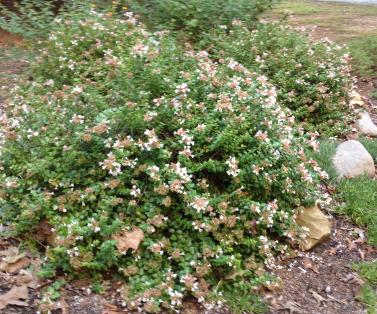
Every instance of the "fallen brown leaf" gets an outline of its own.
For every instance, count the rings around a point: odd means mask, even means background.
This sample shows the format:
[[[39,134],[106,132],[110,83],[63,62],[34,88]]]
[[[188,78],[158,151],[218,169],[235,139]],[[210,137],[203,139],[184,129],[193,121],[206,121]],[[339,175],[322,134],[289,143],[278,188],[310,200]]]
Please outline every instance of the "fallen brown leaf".
[[[337,299],[331,295],[327,295],[328,299],[331,301],[338,302],[336,303],[343,304],[347,304],[347,303],[346,301]]]
[[[305,269],[311,269],[313,272],[318,273],[319,273],[319,266],[313,262],[310,258],[304,257],[303,260],[303,264]]]
[[[278,302],[276,298],[272,298],[269,304],[270,308],[275,309],[279,308],[279,306]]]
[[[316,300],[318,304],[322,304],[327,300],[318,293],[312,289],[309,289],[309,291],[315,299]]]
[[[123,312],[122,311],[118,309],[118,307],[112,304],[106,304],[104,305],[105,309],[103,309],[102,314],[116,314],[125,313]]]
[[[19,286],[24,285],[25,285],[30,288],[35,288],[37,284],[37,280],[36,279],[31,272],[30,272],[26,270],[22,269],[17,276],[14,277],[14,283]]]
[[[69,307],[67,303],[63,297],[62,298],[61,296],[60,301],[61,314],[69,314]]]
[[[327,251],[330,256],[333,256],[337,254],[337,249],[335,248],[331,248]]]
[[[19,248],[17,247],[10,247],[6,250],[0,251],[0,256],[14,256],[19,254]]]
[[[8,256],[3,259],[3,261],[9,264],[11,264],[16,263],[16,262],[24,257],[25,257],[25,253],[20,253],[22,254]]]
[[[349,134],[345,137],[349,140],[358,140],[359,136],[357,133],[353,133],[355,134]]]
[[[53,231],[53,226],[46,220],[41,220],[38,225],[34,231],[34,238],[41,242],[46,243],[51,246],[56,246],[57,242],[57,237],[56,232]]]
[[[1,272],[0,273],[0,278],[5,281],[8,282],[10,282],[12,280],[13,276],[9,274]]]
[[[376,250],[374,247],[367,245],[365,249],[365,251],[369,254],[371,254],[375,252]]]
[[[347,238],[346,240],[347,242],[349,252],[350,251],[351,251],[355,250],[357,246],[356,245],[351,239]]]
[[[364,262],[365,258],[365,251],[364,251],[360,249],[358,250],[361,260],[363,260]]]
[[[0,264],[0,270],[4,272],[11,273],[16,272],[21,269],[28,266],[30,263],[30,259],[23,253],[19,254],[19,248],[17,247],[10,247],[6,250],[4,250],[0,252],[0,256],[5,256]]]
[[[0,309],[5,309],[8,305],[27,306],[28,306],[28,303],[19,300],[27,300],[29,299],[29,295],[28,290],[26,286],[22,286],[18,287],[19,286],[13,286],[11,290],[4,294],[0,296]]]
[[[5,261],[1,263],[0,264],[0,270],[4,272],[11,273],[17,272],[18,271],[23,268],[27,267],[30,263],[30,259],[27,257],[22,257],[22,258],[13,263],[8,263]]]
[[[133,251],[137,250],[141,242],[144,238],[144,233],[140,228],[136,227],[135,227],[130,231],[123,230],[114,235],[113,238],[116,242],[116,246],[119,251],[123,253],[127,252],[128,249],[132,249]]]
[[[0,247],[7,246],[9,246],[9,243],[7,239],[3,238],[1,238],[0,241]]]
[[[343,282],[350,283],[358,284],[360,286],[364,285],[365,282],[356,274],[354,273],[350,273],[343,279],[342,280]]]
[[[331,185],[329,185],[327,186],[327,190],[330,194],[334,194],[336,191],[336,187]]]
[[[292,301],[288,301],[279,309],[282,310],[288,310],[290,314],[294,314],[295,313],[300,314],[304,313],[301,308],[301,305],[297,303]]]

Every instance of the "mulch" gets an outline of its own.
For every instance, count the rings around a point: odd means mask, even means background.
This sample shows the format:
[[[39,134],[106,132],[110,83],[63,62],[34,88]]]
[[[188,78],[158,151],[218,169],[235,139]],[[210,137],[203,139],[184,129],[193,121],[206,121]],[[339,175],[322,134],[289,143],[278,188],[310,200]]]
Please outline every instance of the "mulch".
[[[352,264],[363,261],[372,261],[377,259],[377,250],[366,243],[364,231],[356,226],[345,217],[335,215],[332,220],[333,226],[332,236],[329,241],[318,246],[309,252],[298,252],[298,256],[291,259],[282,260],[277,264],[282,267],[274,273],[282,279],[282,288],[275,291],[266,293],[265,298],[271,307],[270,313],[288,313],[293,312],[309,314],[351,314],[364,313],[364,308],[357,300],[363,281],[352,268]]]

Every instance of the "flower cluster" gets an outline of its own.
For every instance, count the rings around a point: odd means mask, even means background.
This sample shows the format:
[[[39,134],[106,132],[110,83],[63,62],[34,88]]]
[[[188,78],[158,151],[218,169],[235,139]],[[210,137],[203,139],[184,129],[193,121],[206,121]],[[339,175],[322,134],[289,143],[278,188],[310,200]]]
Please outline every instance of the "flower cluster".
[[[316,200],[319,175],[324,175],[318,166],[306,158],[302,149],[310,144],[296,131],[292,114],[278,103],[276,88],[264,76],[253,72],[231,58],[212,60],[207,52],[184,51],[164,33],[149,34],[129,13],[123,20],[92,11],[85,19],[63,20],[56,26],[33,68],[34,80],[16,89],[4,128],[5,137],[1,181],[1,204],[4,222],[12,224],[19,233],[38,232],[42,224],[50,226],[49,242],[47,268],[51,276],[59,269],[73,273],[83,272],[96,273],[112,268],[124,276],[122,295],[129,310],[151,312],[175,310],[180,307],[185,296],[194,296],[207,308],[215,307],[223,301],[222,290],[239,282],[241,276],[248,289],[268,278],[263,266],[274,267],[274,253],[288,251],[285,242],[287,236],[300,234],[295,219],[299,207],[309,205]]]

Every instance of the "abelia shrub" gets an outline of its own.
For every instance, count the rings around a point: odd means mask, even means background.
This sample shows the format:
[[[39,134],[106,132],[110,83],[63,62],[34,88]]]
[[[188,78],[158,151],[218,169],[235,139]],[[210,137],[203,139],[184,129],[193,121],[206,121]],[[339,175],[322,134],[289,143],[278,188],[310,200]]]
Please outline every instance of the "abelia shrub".
[[[130,7],[132,11],[140,15],[148,26],[148,27],[154,30],[167,29],[180,33],[178,35],[188,38],[193,42],[199,42],[205,39],[209,40],[214,29],[219,25],[226,25],[230,26],[234,19],[240,19],[249,25],[253,25],[257,23],[259,15],[266,10],[271,8],[273,4],[279,2],[276,0],[208,0],[204,1],[200,0],[126,0],[126,4]]]
[[[349,94],[352,88],[353,81],[350,70],[350,57],[346,50],[327,39],[316,41],[310,39],[306,36],[281,22],[277,23],[259,24],[254,30],[250,30],[240,21],[235,21],[231,28],[220,27],[214,40],[213,49],[214,53],[218,58],[231,57],[248,68],[258,70],[269,78],[270,82],[276,86],[279,103],[291,109],[295,117],[307,131],[316,131],[322,134],[331,135],[343,134],[348,131],[346,125],[354,118],[349,103]]]
[[[9,106],[9,116],[3,118],[5,142],[2,151],[1,195],[2,223],[10,224],[15,232],[29,238],[38,237],[46,246],[45,275],[53,276],[62,272],[77,275],[88,273],[98,278],[98,274],[113,271],[123,276],[125,284],[121,290],[128,309],[153,313],[179,309],[185,296],[195,296],[207,309],[216,306],[223,301],[222,293],[228,289],[250,292],[251,287],[272,283],[265,267],[274,268],[274,254],[289,251],[288,244],[301,237],[301,232],[294,220],[299,209],[316,201],[318,179],[327,175],[303,152],[308,144],[303,135],[295,129],[292,114],[277,101],[277,91],[264,76],[253,72],[231,58],[213,61],[206,52],[183,51],[164,33],[149,33],[129,14],[122,20],[92,11],[85,19],[59,21],[33,68],[33,80],[15,89],[13,102]]]

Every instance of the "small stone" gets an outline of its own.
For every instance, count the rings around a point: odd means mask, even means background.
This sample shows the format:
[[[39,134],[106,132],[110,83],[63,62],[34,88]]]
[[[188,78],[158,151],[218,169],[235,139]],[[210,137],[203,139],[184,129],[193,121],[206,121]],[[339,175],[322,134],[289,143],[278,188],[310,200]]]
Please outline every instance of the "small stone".
[[[330,293],[331,291],[331,287],[330,286],[326,286],[325,291],[326,293]]]
[[[309,230],[307,237],[302,241],[300,243],[300,249],[307,251],[313,248],[317,245],[326,241],[330,238],[331,232],[331,224],[329,220],[321,211],[316,205],[312,207],[303,209],[303,210],[297,217],[296,221],[300,226],[305,228]]]
[[[351,95],[351,98],[350,105],[354,106],[355,105],[360,106],[364,106],[364,101],[362,99],[361,95],[358,93],[354,91],[353,91]]]
[[[361,143],[355,140],[348,140],[337,147],[335,155],[333,158],[333,164],[336,170],[339,179],[344,178],[351,178],[356,177],[362,175],[366,175],[370,177],[374,177],[375,173],[375,169],[374,162],[372,157],[364,147]]]
[[[360,118],[357,120],[356,124],[359,131],[366,135],[370,136],[375,137],[377,136],[377,127],[373,122],[370,116],[367,112],[362,112],[358,114]]]

